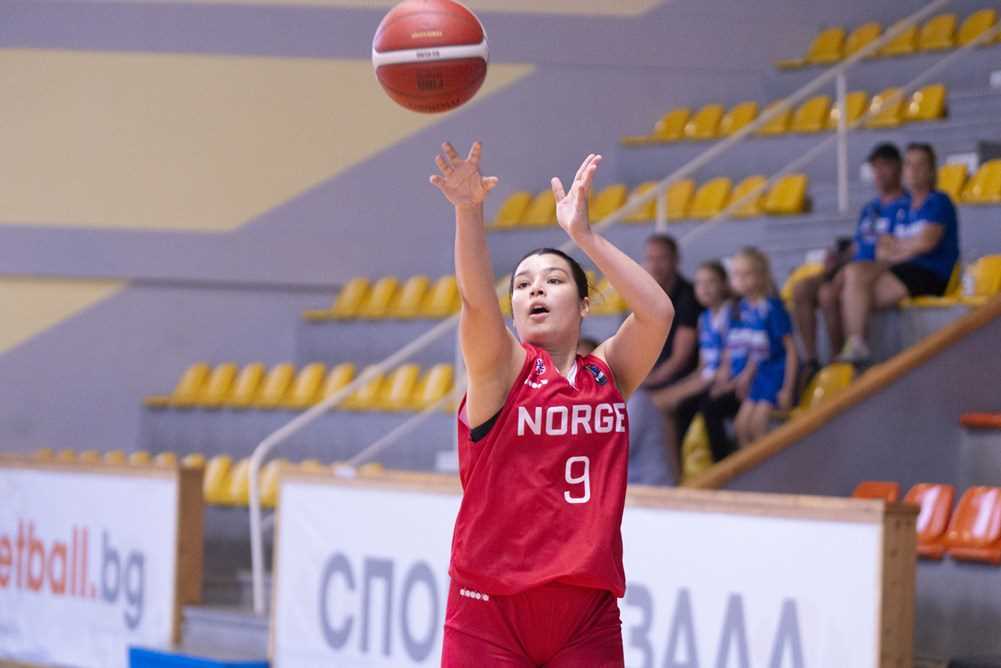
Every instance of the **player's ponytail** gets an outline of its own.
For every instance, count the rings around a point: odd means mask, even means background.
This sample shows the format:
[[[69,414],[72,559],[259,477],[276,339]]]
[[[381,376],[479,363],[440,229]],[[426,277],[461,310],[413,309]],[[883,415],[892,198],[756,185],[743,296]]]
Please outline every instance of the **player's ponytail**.
[[[573,258],[559,249],[547,247],[541,247],[533,250],[525,254],[515,265],[515,269],[527,258],[538,255],[555,255],[565,260],[569,266],[571,271],[572,277],[576,286],[579,298],[582,300],[589,296],[589,285],[587,275],[579,263]],[[514,285],[514,272],[512,271],[509,283],[509,295],[513,293]]]

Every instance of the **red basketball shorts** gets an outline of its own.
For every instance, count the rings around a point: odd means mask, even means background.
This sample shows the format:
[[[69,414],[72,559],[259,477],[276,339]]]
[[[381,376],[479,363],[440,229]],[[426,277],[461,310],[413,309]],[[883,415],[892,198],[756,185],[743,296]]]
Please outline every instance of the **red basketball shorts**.
[[[551,583],[510,596],[485,595],[451,582],[448,599],[443,642],[442,668],[544,667],[549,668],[622,668],[624,664],[620,617],[617,599],[608,591]]]

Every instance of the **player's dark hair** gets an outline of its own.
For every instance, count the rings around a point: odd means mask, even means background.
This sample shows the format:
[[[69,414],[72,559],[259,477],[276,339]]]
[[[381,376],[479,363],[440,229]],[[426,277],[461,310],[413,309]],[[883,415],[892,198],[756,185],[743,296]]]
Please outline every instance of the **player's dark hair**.
[[[579,298],[583,299],[589,296],[589,286],[587,276],[584,270],[576,260],[564,252],[556,248],[542,247],[528,252],[516,263],[515,270],[526,259],[532,256],[541,255],[555,255],[565,260],[570,267],[572,276],[578,292]],[[509,295],[513,293],[514,285],[514,272],[512,272],[509,283]]]
[[[677,241],[670,235],[663,233],[657,233],[647,236],[645,243],[656,243],[660,244],[677,257],[679,253]]]

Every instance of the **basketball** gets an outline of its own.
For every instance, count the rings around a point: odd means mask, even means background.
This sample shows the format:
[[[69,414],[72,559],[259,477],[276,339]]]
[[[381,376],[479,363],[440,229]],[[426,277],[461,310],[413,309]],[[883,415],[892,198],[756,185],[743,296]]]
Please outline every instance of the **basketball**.
[[[407,0],[394,7],[381,21],[373,40],[372,59],[377,78],[388,95],[397,103],[410,110],[425,113],[440,113],[459,107],[473,97],[481,86],[486,76],[488,56],[486,35],[480,20],[468,9],[454,0]]]

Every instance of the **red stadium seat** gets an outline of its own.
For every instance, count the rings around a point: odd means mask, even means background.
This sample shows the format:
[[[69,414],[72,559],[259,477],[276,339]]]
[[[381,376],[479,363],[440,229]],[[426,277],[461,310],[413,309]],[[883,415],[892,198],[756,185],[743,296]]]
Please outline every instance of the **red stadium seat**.
[[[986,562],[996,565],[1001,565],[1001,487],[976,486],[968,489],[962,496],[951,521],[945,539],[948,554],[958,560]]]
[[[900,492],[900,486],[898,482],[882,481],[863,481],[856,486],[852,494],[852,498],[883,500],[889,502],[894,502],[898,500]]]
[[[920,483],[909,489],[904,502],[920,506],[920,511],[916,523],[917,541],[917,550],[920,557],[935,559],[942,559],[946,549],[943,541],[951,512],[955,491],[953,485],[930,483]]]

